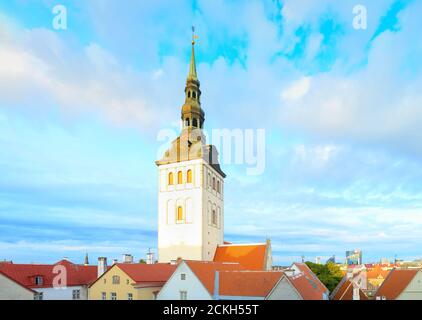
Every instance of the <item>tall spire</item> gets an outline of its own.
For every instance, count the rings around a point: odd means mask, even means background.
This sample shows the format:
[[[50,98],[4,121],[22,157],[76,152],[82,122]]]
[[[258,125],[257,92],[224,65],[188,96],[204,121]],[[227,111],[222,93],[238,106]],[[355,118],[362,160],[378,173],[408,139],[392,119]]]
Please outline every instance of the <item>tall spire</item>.
[[[192,26],[192,43],[191,58],[189,72],[187,80],[189,81],[190,80],[198,81],[196,69],[195,56],[194,45],[195,47],[195,28],[196,27]]]
[[[185,92],[185,102],[182,108],[181,117],[183,124],[182,128],[195,129],[195,128],[202,129],[204,121],[204,113],[201,107],[201,97],[200,82],[197,76],[195,60],[195,54],[194,49],[196,36],[194,27],[192,27],[192,44],[191,59],[189,68],[189,72],[186,83]]]

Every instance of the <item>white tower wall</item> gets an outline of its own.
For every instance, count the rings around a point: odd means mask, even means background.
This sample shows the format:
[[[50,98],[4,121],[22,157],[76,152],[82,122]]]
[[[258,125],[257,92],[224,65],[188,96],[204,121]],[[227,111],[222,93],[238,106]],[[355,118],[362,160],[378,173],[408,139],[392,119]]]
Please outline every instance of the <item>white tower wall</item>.
[[[223,197],[223,178],[208,164],[202,159],[192,160],[168,164],[159,166],[159,190],[158,213],[158,262],[170,262],[179,258],[191,260],[212,260],[214,255],[216,246],[223,243],[224,214]],[[212,178],[219,179],[220,183],[220,193],[212,189]],[[177,214],[178,206],[182,208],[184,217],[183,221],[177,221]],[[192,170],[192,183],[187,183],[187,170]],[[178,185],[178,171],[182,171],[183,183]],[[173,185],[169,185],[169,172],[173,173]],[[212,221],[213,209],[216,215],[216,221]]]

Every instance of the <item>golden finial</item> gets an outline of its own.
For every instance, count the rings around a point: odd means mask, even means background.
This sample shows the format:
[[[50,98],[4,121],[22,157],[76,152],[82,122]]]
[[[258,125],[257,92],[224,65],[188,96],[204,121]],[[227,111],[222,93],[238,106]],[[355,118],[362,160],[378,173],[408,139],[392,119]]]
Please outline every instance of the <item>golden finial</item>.
[[[196,44],[195,43],[195,39],[199,38],[197,37],[199,36],[195,35],[195,28],[196,27],[192,26],[192,45]]]

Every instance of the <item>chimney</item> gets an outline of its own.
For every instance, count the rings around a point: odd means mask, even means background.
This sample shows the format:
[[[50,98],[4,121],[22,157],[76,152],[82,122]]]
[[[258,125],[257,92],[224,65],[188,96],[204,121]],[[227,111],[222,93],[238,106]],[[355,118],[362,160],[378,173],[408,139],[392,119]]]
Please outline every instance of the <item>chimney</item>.
[[[123,254],[123,263],[133,263],[133,256],[130,254]]]
[[[353,287],[353,300],[360,300],[360,292],[358,287]]]
[[[149,264],[154,264],[154,253],[149,249],[147,253],[146,263]]]
[[[105,257],[99,257],[98,260],[98,265],[97,272],[98,278],[104,274],[107,270],[107,258]]]

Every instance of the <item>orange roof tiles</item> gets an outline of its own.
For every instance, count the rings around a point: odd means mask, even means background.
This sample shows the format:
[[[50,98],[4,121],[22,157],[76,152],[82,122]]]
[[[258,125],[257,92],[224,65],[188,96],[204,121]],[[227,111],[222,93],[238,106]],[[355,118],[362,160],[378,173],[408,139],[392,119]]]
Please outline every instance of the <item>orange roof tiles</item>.
[[[330,298],[333,300],[353,300],[353,284],[350,280],[345,277],[344,277],[340,283],[338,285],[333,292],[333,296]],[[368,299],[364,292],[360,289],[359,288],[359,292],[360,300],[368,300]]]
[[[407,287],[410,282],[415,276],[420,269],[392,269],[387,277],[379,288],[375,295],[377,297],[384,297],[388,300],[395,300],[403,291]]]
[[[137,284],[145,282],[166,282],[170,277],[176,269],[177,265],[175,265],[164,263],[151,264],[133,263],[128,264],[126,263],[117,263],[116,265],[124,272]]]
[[[212,296],[214,294],[215,276],[215,271],[225,271],[244,270],[244,267],[237,263],[212,262],[200,261],[195,261],[189,260],[185,262],[192,271],[198,278]]]
[[[323,293],[327,293],[327,295],[329,291],[326,287],[305,263],[294,263],[293,265],[297,266],[297,267],[308,279],[312,284],[312,286],[316,286],[317,289],[321,295],[321,297]]]
[[[97,278],[97,266],[92,266],[78,265],[66,260],[62,260],[54,264],[24,264],[4,263],[0,263],[0,272],[24,286],[30,288],[44,288],[53,286],[53,279],[58,273],[53,273],[54,267],[58,265],[63,266],[66,268],[67,286],[87,285]],[[35,278],[36,276],[41,276],[43,280],[41,285],[35,285]]]
[[[231,244],[219,245],[216,250],[214,257],[214,262],[235,262],[240,264],[244,267],[249,270],[264,270],[265,266],[267,251],[267,244],[264,243],[260,244],[251,244],[239,245]]]
[[[367,270],[366,275],[367,279],[378,279],[382,278],[385,279],[388,275],[391,270],[385,270],[379,266],[378,266],[371,269]]]
[[[221,271],[219,274],[219,290],[218,294],[221,296],[230,296],[253,297],[265,297],[269,294],[283,274],[283,272],[277,271]]]
[[[325,291],[321,290],[321,289],[312,278],[302,273],[297,275],[288,277],[288,278],[295,288],[297,290],[304,300],[323,300],[324,295]]]

